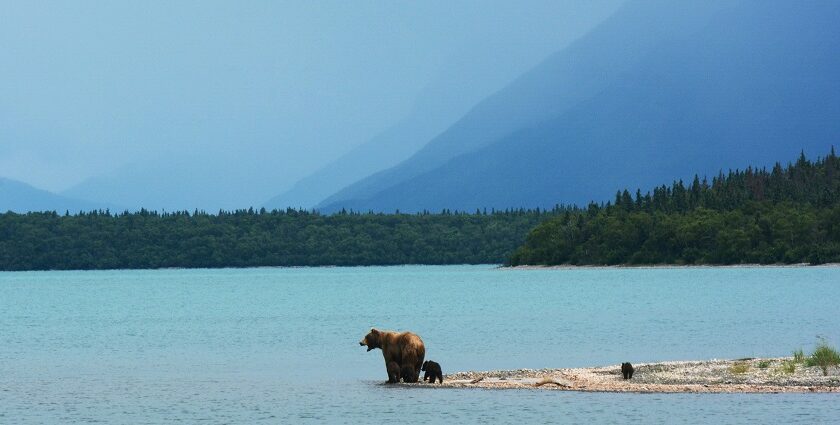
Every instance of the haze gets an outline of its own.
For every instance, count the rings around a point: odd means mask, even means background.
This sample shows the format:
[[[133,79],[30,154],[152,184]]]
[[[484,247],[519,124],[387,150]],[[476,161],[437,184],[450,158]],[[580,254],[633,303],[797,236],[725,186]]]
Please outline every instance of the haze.
[[[605,19],[619,6],[620,1],[576,2],[388,2],[102,2],[60,3],[6,2],[0,22],[0,177],[23,181],[39,188],[126,208],[229,209],[260,205],[315,170],[375,136],[405,116],[428,86],[460,84],[467,75],[471,86],[434,99],[436,106],[454,121],[476,103]]]

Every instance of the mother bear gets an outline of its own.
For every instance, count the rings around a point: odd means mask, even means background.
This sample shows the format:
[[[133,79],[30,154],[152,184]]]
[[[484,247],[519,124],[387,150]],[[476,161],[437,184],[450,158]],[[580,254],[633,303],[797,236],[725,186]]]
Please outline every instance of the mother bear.
[[[387,371],[387,364],[393,361],[400,365],[402,371],[409,370],[413,372],[410,374],[402,373],[403,382],[417,382],[424,359],[425,353],[425,348],[423,342],[419,336],[410,332],[404,332],[382,331],[372,328],[368,334],[359,342],[360,346],[367,346],[367,351],[377,348],[382,350]]]

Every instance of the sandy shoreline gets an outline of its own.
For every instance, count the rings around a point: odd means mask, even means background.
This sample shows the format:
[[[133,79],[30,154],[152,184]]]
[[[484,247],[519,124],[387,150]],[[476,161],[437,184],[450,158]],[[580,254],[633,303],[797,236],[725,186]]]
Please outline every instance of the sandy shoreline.
[[[824,376],[818,367],[807,367],[802,363],[795,364],[795,370],[790,373],[791,357],[729,360],[681,361],[635,364],[635,373],[632,380],[623,380],[619,364],[599,367],[554,369],[458,372],[444,376],[444,384],[399,384],[404,385],[441,388],[521,389],[598,392],[680,393],[840,393],[840,367],[830,367],[828,376]]]

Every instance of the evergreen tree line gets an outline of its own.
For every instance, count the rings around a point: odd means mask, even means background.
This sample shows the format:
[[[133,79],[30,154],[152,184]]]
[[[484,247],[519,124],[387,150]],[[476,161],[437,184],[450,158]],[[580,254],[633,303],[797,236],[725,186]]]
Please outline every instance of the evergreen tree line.
[[[142,210],[138,212],[113,214],[108,211],[96,211],[72,215],[47,212],[21,214],[11,213],[0,214],[0,270],[101,269],[118,269],[280,266],[291,266],[503,263],[523,240],[529,230],[545,219],[563,211],[559,206],[552,211],[528,210],[480,211],[470,214],[445,210],[438,214],[382,214],[345,212],[329,215],[291,209],[270,211],[253,209],[209,214],[200,211],[165,213]]]
[[[830,154],[811,162],[802,153],[796,162],[783,167],[778,162],[771,170],[750,168],[722,173],[710,181],[696,176],[689,186],[680,181],[658,187],[643,195],[638,189],[634,196],[627,190],[617,192],[614,202],[590,205],[586,210],[568,210],[539,225],[529,233],[524,244],[509,258],[510,265],[563,265],[672,264],[776,264],[840,262],[840,163],[832,147]]]

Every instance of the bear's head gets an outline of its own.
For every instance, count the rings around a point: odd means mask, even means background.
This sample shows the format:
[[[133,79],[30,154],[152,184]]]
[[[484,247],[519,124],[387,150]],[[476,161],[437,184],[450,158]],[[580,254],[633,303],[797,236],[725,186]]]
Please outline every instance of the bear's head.
[[[424,362],[421,367],[421,371],[426,371],[427,366],[429,363],[429,361],[424,361]]]
[[[375,348],[381,348],[381,333],[376,329],[372,328],[368,334],[359,342],[360,346],[367,346],[367,351],[370,351]]]

